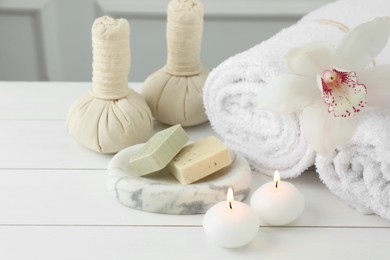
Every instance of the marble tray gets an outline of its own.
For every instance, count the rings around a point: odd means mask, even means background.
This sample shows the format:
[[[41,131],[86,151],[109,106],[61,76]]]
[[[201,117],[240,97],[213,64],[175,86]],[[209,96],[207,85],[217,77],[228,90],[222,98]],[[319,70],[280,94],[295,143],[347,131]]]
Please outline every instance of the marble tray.
[[[180,183],[167,171],[152,174],[140,177],[133,173],[129,166],[129,159],[143,144],[133,146],[129,147],[121,151],[114,156],[109,164],[108,169],[107,184],[109,192],[124,205],[138,210],[169,214],[201,214],[206,212],[211,206],[220,201],[226,200],[226,194],[229,187],[233,188],[235,200],[243,200],[248,196],[251,186],[252,174],[248,163],[244,157],[235,153],[233,164],[211,175],[192,184],[184,185]]]

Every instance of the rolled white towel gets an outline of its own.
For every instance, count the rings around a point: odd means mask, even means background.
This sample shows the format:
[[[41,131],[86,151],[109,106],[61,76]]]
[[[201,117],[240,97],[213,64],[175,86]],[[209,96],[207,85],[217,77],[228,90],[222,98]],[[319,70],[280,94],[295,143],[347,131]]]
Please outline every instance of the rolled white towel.
[[[331,191],[352,207],[365,214],[375,213],[390,222],[390,114],[390,110],[371,110],[363,113],[359,120],[357,129],[352,139],[348,144],[341,147],[335,151],[332,158],[326,158],[318,155],[315,164],[321,179]]]
[[[205,108],[211,124],[214,129],[225,141],[231,148],[246,156],[254,170],[269,175],[273,174],[274,170],[279,170],[282,178],[291,178],[299,175],[314,163],[315,153],[308,145],[301,134],[301,127],[298,119],[300,115],[283,116],[266,111],[259,111],[254,104],[256,99],[262,92],[264,86],[276,75],[287,72],[284,56],[289,49],[314,41],[326,41],[337,45],[340,40],[348,29],[379,16],[385,16],[389,14],[390,3],[386,0],[358,1],[354,0],[342,0],[327,5],[306,15],[296,24],[281,31],[268,40],[246,51],[229,58],[211,72],[205,84],[203,95]],[[381,65],[386,59],[390,61],[390,45],[389,43],[377,58],[376,63]]]

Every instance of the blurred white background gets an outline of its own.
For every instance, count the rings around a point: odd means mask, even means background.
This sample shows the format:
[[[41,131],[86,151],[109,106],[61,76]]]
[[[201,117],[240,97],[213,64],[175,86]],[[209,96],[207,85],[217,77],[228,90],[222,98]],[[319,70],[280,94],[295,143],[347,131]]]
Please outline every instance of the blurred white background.
[[[105,14],[117,18],[126,18],[130,23],[131,29],[130,40],[132,60],[129,81],[142,81],[150,74],[164,65],[166,60],[166,36],[165,38],[167,0],[0,0],[0,81],[90,81],[92,70],[91,26],[95,18]],[[282,28],[294,23],[302,16],[308,12],[333,0],[204,0],[205,12],[204,27],[202,47],[202,61],[205,66],[211,69],[232,55],[245,50],[270,37]]]

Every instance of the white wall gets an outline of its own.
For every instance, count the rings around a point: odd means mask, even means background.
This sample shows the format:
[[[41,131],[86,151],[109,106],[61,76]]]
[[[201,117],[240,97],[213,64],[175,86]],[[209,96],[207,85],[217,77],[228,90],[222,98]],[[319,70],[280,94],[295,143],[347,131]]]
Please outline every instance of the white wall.
[[[131,27],[131,40],[132,68],[129,77],[129,81],[143,81],[148,75],[161,67],[165,64],[166,54],[165,29],[167,0],[0,0],[0,80],[22,80],[33,81],[40,80],[63,81],[90,81],[92,60],[91,37],[90,30],[94,19],[99,16],[107,14],[116,18],[123,17],[129,20]],[[247,49],[266,39],[284,27],[296,22],[302,15],[332,0],[204,0],[205,10],[205,17],[202,50],[202,61],[206,67],[213,68],[230,56]]]

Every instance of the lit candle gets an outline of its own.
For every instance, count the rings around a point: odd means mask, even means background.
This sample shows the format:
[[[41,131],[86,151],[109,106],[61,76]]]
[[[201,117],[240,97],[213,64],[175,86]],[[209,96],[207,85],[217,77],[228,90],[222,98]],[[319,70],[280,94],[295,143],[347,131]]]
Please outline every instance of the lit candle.
[[[256,190],[252,195],[250,202],[251,207],[256,211],[261,220],[272,225],[285,225],[291,223],[299,217],[303,211],[305,203],[302,195],[293,184],[280,180],[279,172],[275,170],[274,181],[266,183]]]
[[[245,204],[239,201],[235,201],[233,197],[233,192],[230,187],[227,194],[227,201],[223,201],[216,204],[207,211],[203,220],[203,227],[207,236],[217,244],[223,247],[234,248],[242,246],[252,241],[259,229],[259,219],[255,211]]]

